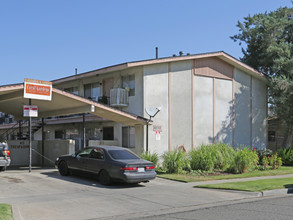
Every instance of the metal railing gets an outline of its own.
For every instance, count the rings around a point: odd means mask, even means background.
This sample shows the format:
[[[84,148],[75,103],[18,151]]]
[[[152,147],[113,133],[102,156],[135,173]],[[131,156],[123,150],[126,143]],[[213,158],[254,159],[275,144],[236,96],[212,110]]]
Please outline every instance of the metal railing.
[[[16,130],[20,128],[18,127],[28,127],[28,121],[24,120],[26,121],[21,121],[21,123],[18,122],[16,123],[11,127],[10,127],[4,131],[4,132],[0,134],[0,141],[2,142],[8,140],[8,136],[15,133]],[[39,120],[34,120],[32,126],[38,129],[33,129],[33,133],[32,134],[41,128],[41,123],[43,123]],[[22,136],[22,139],[25,140],[29,138],[27,134],[26,136]],[[20,133],[19,135],[21,135]]]

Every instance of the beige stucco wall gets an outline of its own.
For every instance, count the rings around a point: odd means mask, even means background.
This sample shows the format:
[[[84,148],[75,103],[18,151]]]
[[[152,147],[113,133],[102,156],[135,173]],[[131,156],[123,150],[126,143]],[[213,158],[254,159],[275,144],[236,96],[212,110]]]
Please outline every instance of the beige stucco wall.
[[[213,78],[209,77],[199,76],[194,76],[194,121],[195,119],[194,128],[194,136],[195,146],[199,146],[203,144],[208,144],[213,143]]]
[[[215,79],[215,102],[214,106],[215,114],[215,143],[225,143],[231,145],[232,145],[233,132],[232,128],[233,108],[233,101],[232,97],[233,93],[232,86],[232,81],[230,80],[219,79]]]
[[[44,165],[47,166],[54,166],[54,161],[55,163],[56,158],[62,155],[73,154],[75,151],[75,144],[73,140],[46,140],[44,143],[44,156],[46,157],[44,160]],[[39,140],[38,146],[39,144],[39,149],[41,149],[41,143]]]
[[[27,140],[9,140],[7,142],[10,150],[11,166],[29,166],[29,141]],[[36,165],[40,164],[40,160],[39,156],[32,151],[32,165]],[[40,150],[40,149],[37,141],[33,141],[32,144],[32,149],[37,151],[38,153]]]
[[[83,84],[94,82],[102,82],[105,78],[114,77],[114,83],[113,87],[117,88],[122,86],[122,76],[135,74],[135,96],[129,96],[129,106],[121,110],[148,118],[150,117],[145,113],[145,107],[149,106],[154,107],[160,107],[161,111],[152,119],[154,124],[149,126],[149,151],[161,154],[169,150],[169,146],[173,149],[183,144],[188,151],[193,147],[214,142],[223,142],[228,144],[243,145],[250,145],[252,140],[253,146],[261,148],[265,147],[266,143],[266,87],[265,82],[255,78],[252,79],[252,87],[250,84],[251,76],[244,72],[219,59],[212,60],[200,59],[194,62],[191,60],[141,66],[82,79],[58,85],[61,88],[76,86],[80,87],[80,95],[83,95]],[[146,148],[146,126],[136,127],[136,147],[133,151],[140,152]],[[122,129],[123,125],[109,121],[108,125],[114,126],[114,137],[118,142],[121,147],[122,144]],[[159,125],[162,129],[159,140],[156,138],[156,134],[153,129],[153,125]],[[233,98],[235,96],[235,120],[233,123]],[[105,124],[98,123],[87,126],[105,126]],[[195,69],[195,73],[200,75],[193,75],[193,66]],[[233,88],[233,75],[235,84]],[[252,94],[252,98],[250,101],[250,94]],[[194,121],[191,120],[194,115]],[[214,61],[214,65],[210,64]]]
[[[234,73],[235,83],[235,141],[236,145],[240,145],[249,146],[250,144],[251,125],[250,114],[250,84],[251,76],[237,69],[236,68]]]
[[[169,107],[168,102],[168,95],[169,97],[168,88],[168,73],[169,69],[167,63],[164,64],[160,64],[145,66],[144,69],[144,108],[148,106],[155,107],[160,107],[161,109],[159,113],[152,119],[154,124],[149,126],[149,148],[150,152],[156,152],[161,155],[168,150],[168,140],[169,136],[168,133],[169,129],[168,118],[169,117],[168,110]],[[160,134],[160,140],[156,140],[156,134],[153,130],[153,125],[157,125],[161,126],[162,130]],[[144,139],[142,143],[145,149],[145,143],[146,125],[143,130]],[[144,117],[149,118],[145,111],[144,113]]]
[[[181,145],[185,146],[186,150],[191,150],[192,148],[192,94],[191,90],[192,72],[192,61],[184,61],[171,63],[171,105],[171,119],[170,123],[171,129],[171,145],[172,149],[175,149]]]
[[[267,123],[266,119],[267,115],[267,87],[265,83],[264,82],[257,79],[253,78],[252,83],[252,147],[255,147],[261,149],[265,149],[267,145]]]
[[[44,166],[54,166],[54,163],[57,157],[61,155],[70,154],[74,153],[74,145],[75,147],[74,141],[70,140],[45,140],[44,143]],[[7,141],[10,148],[11,154],[11,166],[29,166],[29,140],[22,141],[16,140],[11,141]],[[42,154],[41,148],[41,141],[32,141],[32,166],[40,166],[42,160],[40,154]]]

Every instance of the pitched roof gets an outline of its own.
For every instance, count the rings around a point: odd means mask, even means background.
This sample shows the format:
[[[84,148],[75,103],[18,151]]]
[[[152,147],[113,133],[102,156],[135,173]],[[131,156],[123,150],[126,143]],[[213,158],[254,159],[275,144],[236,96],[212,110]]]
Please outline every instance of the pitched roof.
[[[266,75],[263,74],[254,69],[228,54],[222,51],[218,51],[220,52],[205,53],[190,55],[179,56],[171,57],[166,57],[162,58],[145,60],[129,62],[124,63],[110,66],[99,69],[94,70],[58,79],[51,81],[55,84],[62,83],[68,81],[79,79],[84,77],[88,77],[103,74],[110,72],[122,70],[133,67],[143,66],[148,65],[173,62],[188,60],[199,59],[203,58],[216,57],[243,71],[249,74],[261,79],[266,80]]]

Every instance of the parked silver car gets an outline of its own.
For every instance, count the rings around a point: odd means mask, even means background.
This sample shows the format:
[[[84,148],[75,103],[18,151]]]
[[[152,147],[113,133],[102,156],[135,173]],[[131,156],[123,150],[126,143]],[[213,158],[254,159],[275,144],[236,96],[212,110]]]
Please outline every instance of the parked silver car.
[[[55,165],[58,169],[61,175],[68,175],[72,172],[76,171],[80,171],[90,173],[99,177],[100,183],[104,185],[109,185],[113,181],[121,181],[131,183],[147,182],[150,180],[155,179],[156,176],[155,167],[153,163],[140,158],[131,151],[125,148],[112,146],[99,146],[97,147],[88,147],[79,151],[72,155],[59,156],[56,160]]]
[[[7,143],[0,143],[0,171],[5,171],[7,166],[9,166],[11,161],[10,158],[10,151],[9,151]]]

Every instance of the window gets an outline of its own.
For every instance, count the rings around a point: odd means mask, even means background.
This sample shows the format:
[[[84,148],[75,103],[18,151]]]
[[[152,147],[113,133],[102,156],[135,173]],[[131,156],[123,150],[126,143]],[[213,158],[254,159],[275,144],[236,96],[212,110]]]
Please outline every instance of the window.
[[[103,150],[98,148],[99,149],[93,149],[91,152],[89,157],[94,159],[98,159],[103,160],[104,158],[104,154]]]
[[[101,90],[100,83],[94,83],[90,84],[85,84],[84,87],[84,97],[95,101],[98,101],[98,99],[101,95]]]
[[[123,127],[122,130],[122,146],[124,147],[131,148],[135,148],[135,127]]]
[[[65,139],[65,131],[63,130],[55,130],[55,139]]]
[[[92,150],[92,148],[88,148],[81,150],[77,155],[81,157],[89,157],[90,153]]]
[[[103,127],[103,140],[114,140],[114,128],[112,127]]]
[[[79,133],[78,129],[66,129],[65,134],[66,139],[75,139],[79,137]]]
[[[86,128],[86,135],[88,139],[96,140],[100,140],[102,139],[102,135],[101,130],[100,128]]]
[[[268,141],[273,142],[275,142],[275,135],[276,137],[275,131],[268,131]]]
[[[126,150],[110,150],[108,151],[110,155],[113,159],[122,160],[135,159],[139,159],[138,157]]]
[[[70,93],[77,95],[79,94],[78,87],[71,87],[69,88],[65,88],[64,91]]]
[[[122,79],[122,87],[127,90],[129,91],[129,96],[135,96],[135,75],[133,74],[134,75],[123,76]]]

